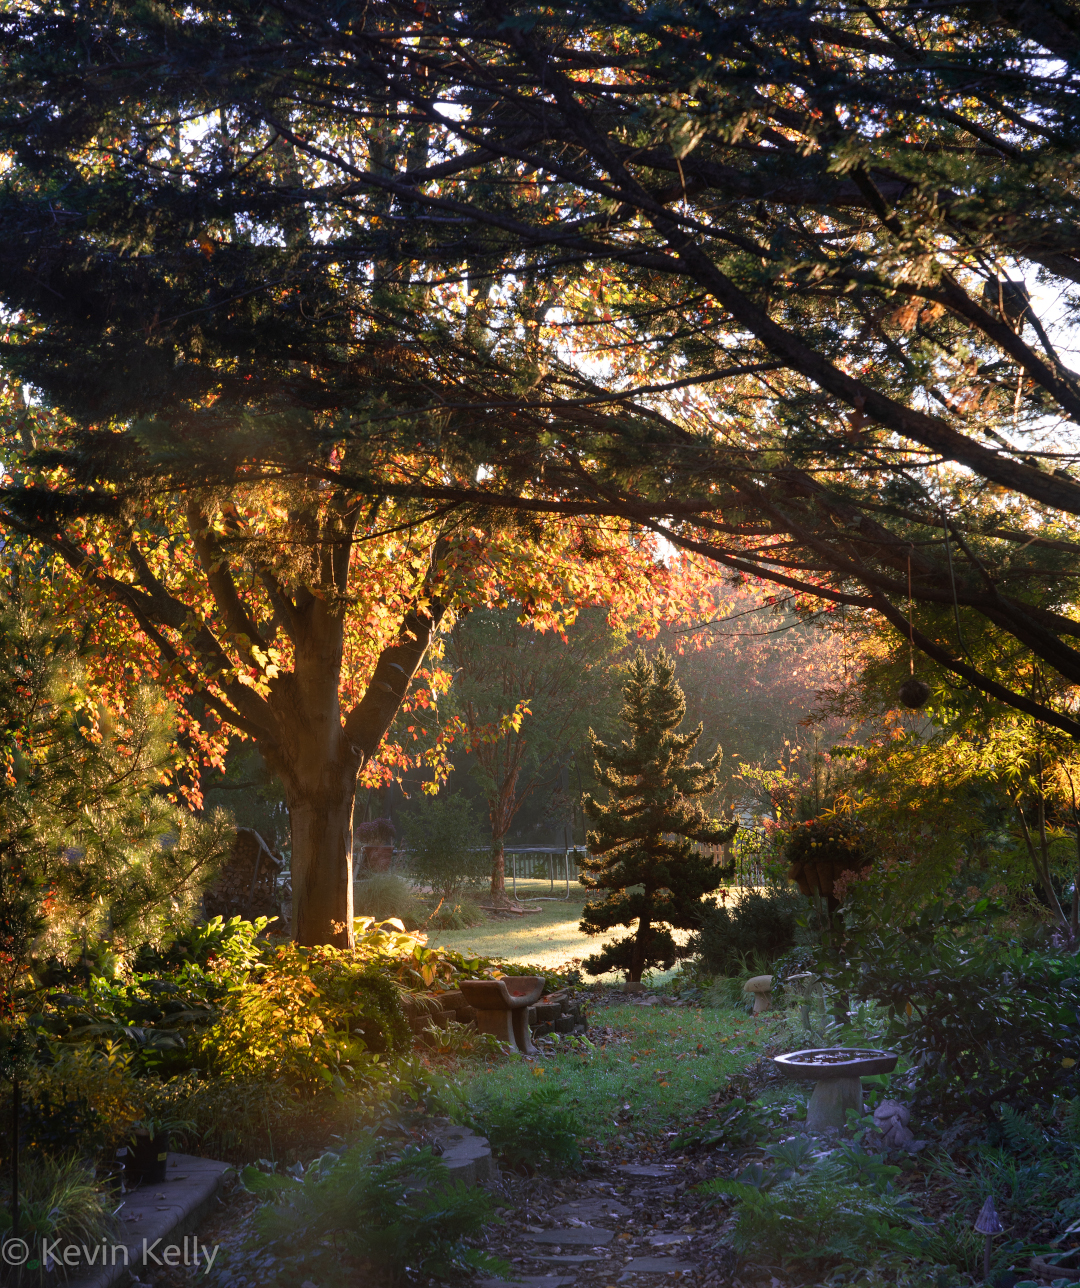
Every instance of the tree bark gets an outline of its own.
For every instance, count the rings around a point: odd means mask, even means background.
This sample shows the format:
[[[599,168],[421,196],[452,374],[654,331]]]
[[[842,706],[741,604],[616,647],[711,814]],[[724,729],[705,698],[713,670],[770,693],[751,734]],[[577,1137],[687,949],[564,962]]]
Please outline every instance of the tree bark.
[[[646,965],[648,950],[648,942],[651,935],[651,921],[646,917],[641,917],[639,922],[633,945],[630,967],[628,971],[628,982],[636,983],[640,981]]]
[[[293,938],[300,945],[311,946],[328,943],[345,948],[353,944],[352,819],[355,772],[350,780],[347,774],[340,775],[337,784],[329,783],[325,792],[306,794],[303,799],[289,802],[292,840]]]
[[[505,854],[503,840],[501,837],[493,841],[490,895],[492,902],[495,906],[509,902],[505,885]]]
[[[490,895],[493,906],[517,909],[522,905],[506,894],[505,881],[505,837],[515,812],[515,799],[518,770],[514,769],[503,782],[497,795],[489,800],[489,814],[492,831],[493,851]]]
[[[269,706],[275,718],[273,746],[263,747],[264,756],[282,779],[289,810],[292,842],[293,939],[304,946],[328,944],[344,948],[353,944],[352,818],[358,772],[364,760],[364,750],[349,741],[344,732],[339,701],[339,682],[345,625],[340,614],[312,596],[295,619],[296,645],[293,671],[270,681]]]

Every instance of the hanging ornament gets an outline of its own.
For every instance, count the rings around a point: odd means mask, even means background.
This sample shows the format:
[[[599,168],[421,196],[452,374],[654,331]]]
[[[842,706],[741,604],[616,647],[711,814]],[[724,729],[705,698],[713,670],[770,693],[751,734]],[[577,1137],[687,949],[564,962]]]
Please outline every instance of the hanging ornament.
[[[931,691],[928,685],[916,677],[912,676],[901,685],[899,691],[900,702],[906,707],[915,710],[922,708],[929,699]]]
[[[909,609],[909,657],[910,677],[900,686],[898,696],[903,706],[917,711],[925,705],[931,694],[929,686],[914,676],[914,644],[913,639],[914,625],[911,562],[910,553],[908,559]]]

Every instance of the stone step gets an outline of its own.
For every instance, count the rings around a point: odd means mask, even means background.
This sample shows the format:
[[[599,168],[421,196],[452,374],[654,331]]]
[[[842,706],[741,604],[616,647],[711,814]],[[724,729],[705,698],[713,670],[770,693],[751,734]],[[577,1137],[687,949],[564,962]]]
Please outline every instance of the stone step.
[[[632,1209],[612,1197],[602,1196],[563,1203],[549,1209],[548,1215],[556,1219],[571,1217],[576,1217],[587,1222],[621,1217],[630,1215]]]
[[[68,1280],[65,1288],[104,1288],[163,1266],[187,1266],[190,1274],[203,1275],[208,1257],[214,1260],[214,1248],[205,1249],[192,1232],[208,1214],[224,1177],[231,1169],[230,1164],[200,1157],[169,1153],[165,1181],[141,1186],[124,1195],[118,1214],[122,1234],[103,1250],[106,1261],[80,1278]]]
[[[441,1160],[447,1167],[452,1181],[463,1181],[470,1186],[487,1181],[498,1181],[499,1175],[488,1140],[468,1128],[454,1125],[439,1128],[433,1135],[443,1149]]]
[[[625,1265],[619,1279],[620,1283],[632,1274],[652,1274],[689,1273],[698,1268],[694,1264],[667,1257],[640,1257],[632,1260]]]
[[[490,1278],[476,1280],[477,1288],[510,1288],[513,1284],[522,1285],[526,1288],[566,1288],[575,1283],[575,1277],[569,1276],[545,1275],[547,1276],[520,1276],[509,1281],[500,1279]]]
[[[580,1226],[582,1227],[557,1228],[525,1233],[524,1237],[531,1242],[551,1245],[574,1246],[604,1246],[611,1242],[614,1236],[612,1231],[599,1227]]]
[[[588,1263],[597,1262],[604,1259],[594,1254],[581,1254],[577,1255],[561,1254],[538,1254],[537,1260],[566,1265],[582,1265]]]

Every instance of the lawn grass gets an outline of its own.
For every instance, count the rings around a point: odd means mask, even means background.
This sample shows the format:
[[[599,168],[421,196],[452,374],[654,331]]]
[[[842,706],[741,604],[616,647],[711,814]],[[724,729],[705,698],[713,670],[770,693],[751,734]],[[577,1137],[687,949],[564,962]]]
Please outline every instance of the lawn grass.
[[[540,911],[518,916],[494,918],[477,927],[463,930],[432,930],[428,932],[428,945],[448,947],[471,955],[503,958],[507,960],[544,966],[549,969],[580,961],[606,944],[631,932],[629,927],[617,927],[605,935],[586,937],[578,929],[583,907],[590,894],[576,882],[570,882],[570,901],[550,901],[550,882],[518,880],[517,887],[519,899],[529,907],[539,907]],[[674,972],[654,972],[650,977],[653,983],[661,982]],[[599,978],[611,982],[616,978],[613,973]],[[555,894],[566,888],[555,882]],[[685,938],[685,932],[676,932],[676,939]]]
[[[786,1022],[780,1012],[766,1020],[729,1008],[663,1008],[628,1005],[598,1009],[590,1017],[591,1023],[612,1027],[617,1038],[590,1047],[570,1039],[557,1053],[490,1064],[464,1059],[455,1071],[462,1094],[470,1101],[515,1102],[539,1083],[565,1088],[567,1101],[581,1118],[584,1134],[603,1142],[618,1134],[632,1133],[652,1137],[677,1128],[702,1107],[726,1080],[758,1056],[768,1040]]]

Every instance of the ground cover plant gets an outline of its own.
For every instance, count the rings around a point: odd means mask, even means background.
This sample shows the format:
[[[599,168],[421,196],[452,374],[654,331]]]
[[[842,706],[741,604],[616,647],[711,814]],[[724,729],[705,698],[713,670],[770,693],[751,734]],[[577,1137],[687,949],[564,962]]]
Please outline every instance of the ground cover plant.
[[[251,1166],[243,1171],[243,1184],[251,1191],[270,1200],[259,1212],[257,1226],[266,1247],[283,1251],[280,1274],[266,1281],[287,1286],[315,1276],[327,1288],[367,1281],[388,1285],[458,1278],[469,1272],[509,1275],[510,1267],[467,1244],[494,1217],[492,1197],[482,1188],[448,1180],[445,1164],[428,1149],[405,1148],[391,1154],[371,1137],[337,1153],[324,1154],[298,1175],[266,1174]]]
[[[851,1147],[842,1147],[820,1159],[805,1140],[796,1138],[765,1151],[766,1166],[741,1179],[715,1180],[699,1188],[704,1197],[725,1196],[739,1201],[731,1236],[734,1247],[755,1264],[807,1264],[812,1270],[843,1264],[873,1264],[883,1252],[913,1255],[920,1245],[914,1229],[918,1222],[918,1211],[907,1197],[897,1194],[890,1184],[901,1170]]]
[[[113,1212],[115,1204],[95,1181],[94,1170],[84,1159],[70,1154],[57,1158],[45,1154],[30,1155],[20,1173],[20,1234],[37,1254],[44,1242],[83,1245],[95,1252],[103,1240],[118,1238],[119,1227]],[[58,1263],[44,1264],[39,1255],[31,1255],[24,1265],[5,1265],[4,1283],[12,1288],[37,1288],[57,1282]],[[7,1192],[0,1213],[0,1243],[12,1233],[11,1194]]]

